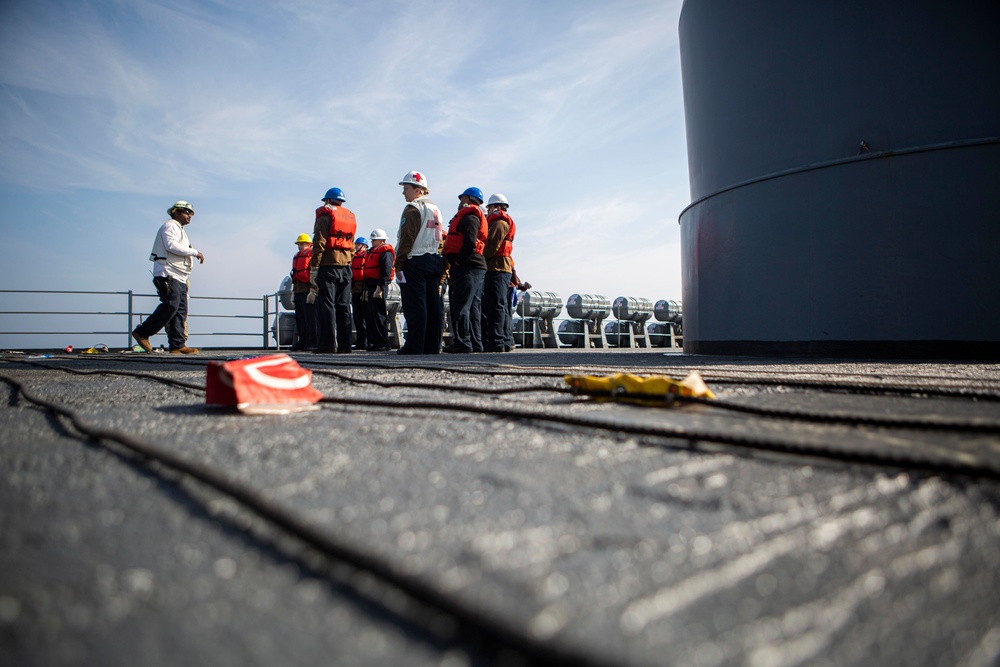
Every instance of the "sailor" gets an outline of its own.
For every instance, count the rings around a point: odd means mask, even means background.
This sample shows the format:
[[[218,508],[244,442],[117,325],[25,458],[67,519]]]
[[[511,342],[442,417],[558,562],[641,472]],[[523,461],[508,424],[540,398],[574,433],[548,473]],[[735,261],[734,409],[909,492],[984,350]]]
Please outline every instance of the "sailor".
[[[516,225],[508,213],[509,202],[503,194],[498,193],[490,196],[487,206],[487,216],[488,232],[483,252],[486,268],[482,302],[483,324],[482,328],[484,351],[489,352],[501,352],[510,350],[508,343],[508,332],[512,325],[512,314],[508,292],[511,282],[513,268],[512,251]]]
[[[444,237],[441,213],[437,206],[427,198],[429,191],[426,177],[419,171],[409,171],[399,183],[406,203],[401,216],[397,239],[395,263],[396,279],[401,289],[401,304],[407,327],[406,339],[397,354],[436,354],[440,352],[443,321],[441,311],[439,286],[444,267],[439,248]]]
[[[293,303],[295,311],[296,325],[296,342],[291,346],[291,351],[310,350],[316,346],[315,293],[312,289],[309,264],[312,256],[312,239],[307,233],[302,233],[297,238],[295,242],[298,249],[292,260],[291,274],[293,290]]]
[[[356,230],[356,219],[353,213],[342,204],[347,201],[341,188],[333,187],[326,192],[323,198],[324,205],[316,210],[313,240],[313,253],[310,263],[311,281],[317,288],[317,318],[318,338],[317,353],[351,353],[351,261],[353,257],[353,241]]]
[[[367,328],[367,305],[365,300],[364,279],[364,265],[368,247],[368,240],[364,237],[360,236],[355,239],[354,246],[354,256],[351,262],[352,279],[351,294],[352,310],[355,332],[355,349],[364,350],[368,347]]]
[[[186,346],[186,322],[188,311],[188,279],[193,269],[195,257],[204,264],[204,255],[192,247],[184,227],[191,223],[194,213],[193,205],[180,199],[168,209],[169,220],[164,223],[157,232],[149,260],[153,262],[153,282],[161,302],[150,316],[132,331],[133,338],[147,352],[153,351],[149,338],[165,328],[170,352],[176,354],[197,354],[198,350]]]
[[[393,266],[395,255],[392,245],[387,242],[387,233],[380,228],[372,231],[370,235],[372,247],[366,255],[364,265],[364,284],[368,331],[369,351],[386,351],[390,349],[390,343],[388,335],[386,298],[389,286],[395,275]]]
[[[518,292],[525,292],[531,289],[532,285],[527,282],[522,282],[518,276],[513,260],[512,263],[511,281],[509,287],[506,305],[508,310],[507,314],[506,331],[506,341],[504,347],[504,352],[512,352],[515,346],[515,340],[513,332],[513,316],[520,298]]]
[[[483,344],[480,336],[481,305],[486,268],[486,264],[483,255],[488,228],[486,217],[481,208],[484,200],[482,191],[476,187],[471,187],[460,193],[458,210],[451,220],[442,252],[449,266],[450,276],[449,292],[451,321],[454,328],[451,345],[445,348],[445,352],[456,353],[483,352]]]

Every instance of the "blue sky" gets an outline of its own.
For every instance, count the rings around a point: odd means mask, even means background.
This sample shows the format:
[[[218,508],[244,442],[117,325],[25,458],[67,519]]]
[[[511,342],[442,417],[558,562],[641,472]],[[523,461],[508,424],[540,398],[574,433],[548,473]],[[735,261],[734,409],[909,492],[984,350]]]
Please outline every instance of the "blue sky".
[[[281,1],[5,0],[0,5],[0,223],[3,233],[0,281],[5,289],[75,289],[151,291],[148,254],[154,234],[174,199],[189,199],[197,210],[188,234],[207,260],[192,276],[192,294],[255,296],[274,291],[289,268],[296,235],[311,231],[312,213],[328,186],[342,187],[364,233],[381,226],[394,238],[404,200],[397,182],[411,168],[427,174],[433,199],[447,215],[456,209],[458,192],[471,185],[507,195],[518,230],[514,256],[522,278],[565,299],[573,292],[681,299],[678,215],[689,202],[677,31],[681,0],[455,2],[288,0]]]

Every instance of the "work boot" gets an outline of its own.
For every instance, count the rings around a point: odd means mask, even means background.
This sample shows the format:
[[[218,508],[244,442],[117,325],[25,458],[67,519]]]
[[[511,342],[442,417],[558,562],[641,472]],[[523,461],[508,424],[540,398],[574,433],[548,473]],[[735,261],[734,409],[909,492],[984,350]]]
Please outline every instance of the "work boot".
[[[185,346],[183,347],[169,350],[171,354],[198,354],[199,350],[195,348]]]
[[[149,342],[148,338],[142,336],[137,333],[134,329],[131,334],[141,348],[146,352],[152,352],[153,348]]]

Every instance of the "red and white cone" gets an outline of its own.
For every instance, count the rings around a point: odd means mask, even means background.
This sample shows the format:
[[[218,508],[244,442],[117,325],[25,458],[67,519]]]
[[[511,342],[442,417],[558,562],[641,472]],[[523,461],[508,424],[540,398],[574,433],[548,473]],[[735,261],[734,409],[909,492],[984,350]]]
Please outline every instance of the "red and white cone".
[[[316,404],[324,395],[311,386],[311,371],[303,368],[288,355],[278,354],[226,362],[210,361],[207,370],[206,406],[234,406],[246,414],[281,414],[318,409]]]

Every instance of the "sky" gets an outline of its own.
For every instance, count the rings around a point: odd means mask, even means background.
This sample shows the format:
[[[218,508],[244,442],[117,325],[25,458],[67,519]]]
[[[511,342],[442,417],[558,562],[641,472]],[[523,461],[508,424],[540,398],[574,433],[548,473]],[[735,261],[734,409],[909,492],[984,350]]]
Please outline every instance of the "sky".
[[[574,293],[681,300],[678,215],[690,203],[677,33],[681,0],[533,0],[483,1],[311,0],[0,0],[0,289],[152,291],[148,252],[172,202],[187,199],[197,211],[187,233],[206,259],[191,276],[191,295],[257,297],[275,291],[290,268],[296,235],[311,231],[315,210],[328,187],[341,187],[364,235],[380,227],[394,240],[404,202],[398,182],[409,169],[422,171],[446,220],[457,209],[457,195],[469,186],[506,194],[518,230],[513,252],[518,274],[536,290],[556,292],[563,302]]]

